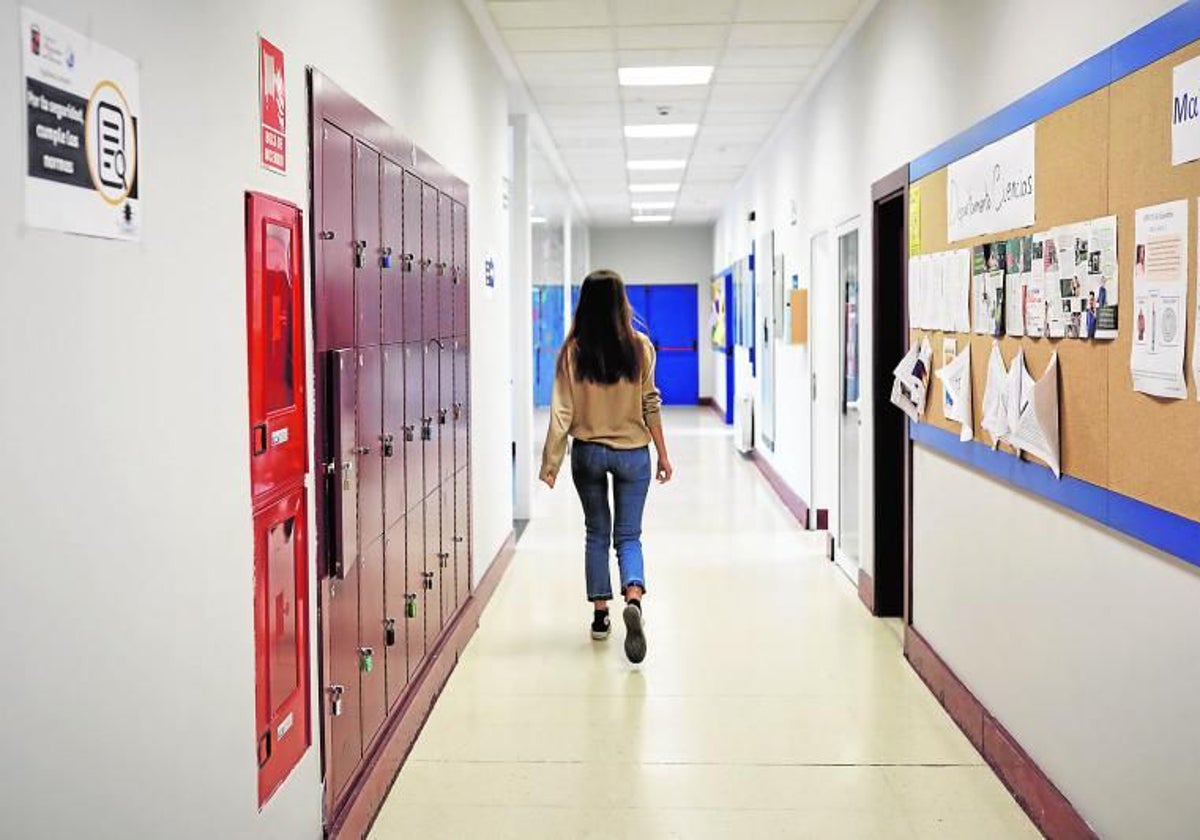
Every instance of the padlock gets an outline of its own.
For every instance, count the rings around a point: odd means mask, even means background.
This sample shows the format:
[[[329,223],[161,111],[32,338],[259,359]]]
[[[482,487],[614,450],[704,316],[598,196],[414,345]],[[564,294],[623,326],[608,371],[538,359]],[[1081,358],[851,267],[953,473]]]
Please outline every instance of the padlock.
[[[352,462],[344,462],[342,466],[343,476],[343,491],[349,491],[352,489],[351,474],[352,466]]]
[[[384,247],[381,252],[380,264],[382,268],[392,268],[392,249],[389,247]]]
[[[438,425],[446,425],[448,413],[448,409],[444,408],[440,408],[438,414]]]
[[[396,633],[395,620],[389,617],[385,622],[385,644],[389,647],[394,646],[396,642]]]
[[[432,429],[433,418],[431,417],[422,418],[421,440],[426,441],[432,441],[433,436]]]
[[[331,715],[335,717],[341,715],[343,711],[343,701],[344,687],[340,685],[331,685],[328,690],[331,698]]]
[[[390,434],[386,434],[381,437],[382,445],[382,452],[383,456],[389,458],[393,457],[395,453],[394,436]]]
[[[412,425],[405,425],[403,428],[404,440],[407,442],[413,442],[415,438],[415,427]]]
[[[405,614],[407,619],[415,619],[417,615],[417,603],[415,594],[405,594]]]
[[[430,571],[426,571],[422,573],[424,589],[429,590],[433,590],[434,586],[434,572]]]
[[[355,254],[354,255],[354,267],[360,269],[365,267],[365,252],[367,244],[365,240],[359,240],[354,243]]]
[[[368,647],[359,648],[360,662],[360,671],[365,674],[370,674],[373,669],[373,649]]]

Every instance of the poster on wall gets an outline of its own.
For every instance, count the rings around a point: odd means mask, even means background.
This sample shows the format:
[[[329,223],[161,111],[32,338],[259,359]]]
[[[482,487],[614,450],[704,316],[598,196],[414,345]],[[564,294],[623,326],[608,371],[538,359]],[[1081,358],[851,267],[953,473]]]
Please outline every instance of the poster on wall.
[[[1188,265],[1188,203],[1183,200],[1137,210],[1135,220],[1135,243],[1133,289],[1133,336],[1130,362],[1134,390],[1158,397],[1184,399],[1187,394],[1184,370]]]
[[[712,349],[718,351],[725,351],[727,347],[726,320],[725,277],[721,276],[711,281],[712,289],[712,308],[710,314],[710,340]]]
[[[260,35],[259,42],[260,137],[260,162],[264,169],[281,174],[287,174],[286,120],[287,114],[283,51]]]
[[[140,138],[139,75],[135,61],[91,40],[37,12],[22,7],[21,22],[26,131],[25,180],[25,220],[29,226],[112,239],[138,240],[141,228],[139,193]]]
[[[949,241],[953,241],[1032,226],[1035,222],[1035,153],[1036,125],[1031,125],[949,165],[947,179],[947,205]]]
[[[1200,159],[1200,56],[1174,67],[1173,74],[1172,125],[1172,165],[1178,165]]]

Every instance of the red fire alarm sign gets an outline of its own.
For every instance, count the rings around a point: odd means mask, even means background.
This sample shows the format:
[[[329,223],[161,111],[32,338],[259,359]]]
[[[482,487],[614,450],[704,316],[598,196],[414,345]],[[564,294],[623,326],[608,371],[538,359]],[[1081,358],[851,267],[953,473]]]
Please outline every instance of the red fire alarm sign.
[[[260,112],[261,122],[260,132],[261,162],[264,168],[283,174],[286,173],[286,92],[284,70],[284,58],[281,50],[260,36],[259,41]]]

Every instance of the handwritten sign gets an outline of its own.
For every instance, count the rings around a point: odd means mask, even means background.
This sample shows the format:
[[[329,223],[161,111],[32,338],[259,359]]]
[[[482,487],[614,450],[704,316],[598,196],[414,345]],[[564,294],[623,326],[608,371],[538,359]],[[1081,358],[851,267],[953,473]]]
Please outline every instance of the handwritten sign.
[[[1005,232],[1034,225],[1036,218],[1035,165],[1036,125],[1031,125],[950,165],[948,169],[947,186],[948,238],[952,242],[976,236]]]

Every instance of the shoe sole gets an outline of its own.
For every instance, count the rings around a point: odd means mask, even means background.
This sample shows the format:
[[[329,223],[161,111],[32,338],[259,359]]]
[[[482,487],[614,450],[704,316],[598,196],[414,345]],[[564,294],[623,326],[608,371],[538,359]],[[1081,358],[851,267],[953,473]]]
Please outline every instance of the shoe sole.
[[[647,647],[643,627],[643,618],[639,608],[631,604],[626,606],[623,612],[623,616],[626,627],[626,635],[624,645],[625,653],[630,662],[636,664],[641,663],[645,658]]]
[[[597,641],[603,641],[607,639],[611,632],[607,630],[602,633],[595,631],[591,631],[591,636],[592,640]]]

